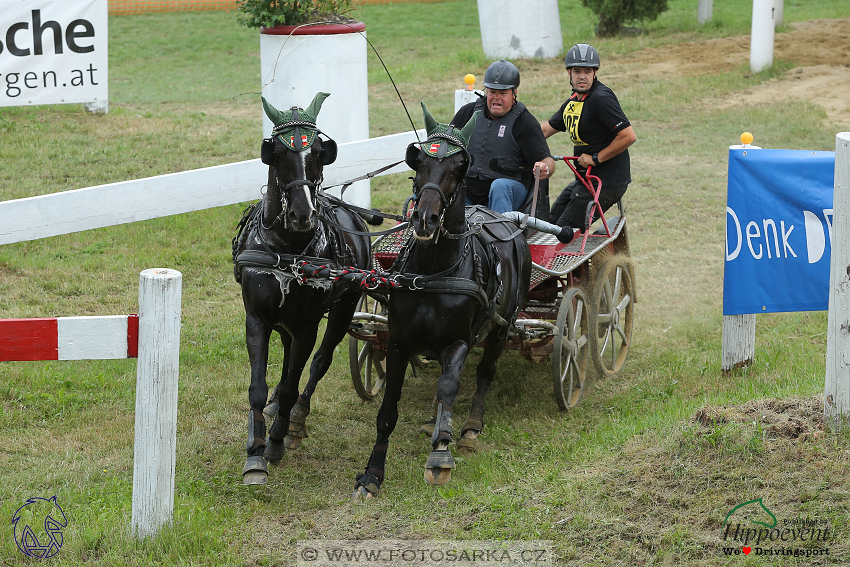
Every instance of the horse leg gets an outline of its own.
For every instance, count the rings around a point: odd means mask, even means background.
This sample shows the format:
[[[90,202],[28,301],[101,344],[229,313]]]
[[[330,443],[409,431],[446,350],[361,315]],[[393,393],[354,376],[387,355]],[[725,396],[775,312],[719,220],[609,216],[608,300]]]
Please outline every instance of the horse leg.
[[[270,338],[272,330],[270,326],[264,324],[255,314],[249,312],[246,316],[246,342],[251,368],[251,384],[249,388],[249,400],[250,406],[248,423],[247,458],[242,472],[244,485],[266,484],[268,476],[268,468],[263,456],[266,445],[265,438],[266,432],[265,419],[262,411],[268,391],[266,376]]]
[[[279,401],[281,385],[286,375],[286,362],[289,358],[292,338],[287,332],[279,333],[284,352],[282,370],[280,379],[262,412],[267,420],[273,420],[278,413],[280,405]]]
[[[495,376],[496,370],[496,364],[505,349],[505,341],[503,337],[498,336],[498,332],[492,332],[486,339],[483,355],[476,369],[476,391],[473,397],[469,415],[461,430],[461,437],[457,443],[459,453],[465,457],[480,451],[481,445],[477,438],[483,429],[483,420],[485,404],[484,398]]]
[[[298,401],[298,386],[300,377],[315,344],[319,324],[311,325],[307,322],[299,335],[293,338],[289,358],[285,363],[286,377],[281,379],[280,405],[276,419],[269,430],[269,434],[266,440],[267,446],[264,456],[270,461],[274,462],[281,459],[285,451],[284,438],[290,433],[290,415],[295,408]]]
[[[387,357],[385,393],[376,420],[377,437],[366,467],[365,472],[357,474],[354,496],[369,499],[379,495],[384,477],[389,438],[396,426],[398,417],[398,402],[401,395],[408,358],[394,349],[389,350]]]
[[[332,362],[335,348],[342,340],[346,334],[360,294],[353,293],[343,296],[337,306],[328,313],[328,319],[324,336],[318,349],[312,360],[308,381],[302,393],[298,398],[290,413],[288,433],[284,439],[284,443],[287,449],[297,449],[304,438],[308,437],[306,426],[306,419],[310,412],[310,400],[318,383],[327,372]]]
[[[461,373],[470,348],[465,342],[459,341],[452,345],[441,354],[440,359],[443,371],[439,379],[437,392],[438,406],[435,428],[431,438],[432,450],[425,465],[424,480],[430,484],[435,485],[445,485],[451,480],[451,470],[456,466],[448,446],[452,439],[452,405],[459,389]]]

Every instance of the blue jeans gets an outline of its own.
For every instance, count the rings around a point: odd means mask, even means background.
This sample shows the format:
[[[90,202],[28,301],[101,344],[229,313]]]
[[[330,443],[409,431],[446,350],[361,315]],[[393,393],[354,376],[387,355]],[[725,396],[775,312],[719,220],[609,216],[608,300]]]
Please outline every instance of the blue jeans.
[[[526,186],[519,181],[508,179],[496,179],[491,184],[489,192],[488,208],[495,212],[500,213],[519,210],[527,198],[528,190]],[[466,204],[470,205],[474,204],[467,198]]]

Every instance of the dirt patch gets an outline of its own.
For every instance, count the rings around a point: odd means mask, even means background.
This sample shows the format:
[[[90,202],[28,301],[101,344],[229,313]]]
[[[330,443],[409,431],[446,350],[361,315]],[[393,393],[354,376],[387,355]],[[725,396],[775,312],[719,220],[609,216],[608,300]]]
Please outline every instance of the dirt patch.
[[[635,72],[649,75],[668,74],[679,76],[698,76],[721,73],[749,62],[750,35],[738,36],[682,43],[655,48],[647,48],[633,53],[618,60],[634,68],[636,64],[641,68]],[[850,65],[850,17],[845,19],[813,20],[791,24],[793,31],[775,34],[774,44],[774,59],[792,62],[796,65],[812,66],[819,65]]]
[[[738,406],[705,406],[697,410],[693,417],[693,421],[705,427],[715,427],[719,425],[732,423],[747,424],[760,424],[766,439],[786,439],[803,441],[820,437],[823,433],[823,402],[820,396],[798,400],[790,399],[768,399],[754,400]]]
[[[727,106],[803,100],[823,107],[829,119],[850,129],[850,24],[850,19],[813,20],[791,24],[792,31],[775,34],[774,59],[792,63],[798,67],[783,76],[773,79],[722,104]],[[613,60],[609,75],[617,77],[621,82],[661,76],[700,76],[722,73],[749,64],[750,35],[732,37],[690,42],[656,48],[647,48]]]
[[[801,67],[794,69],[782,77],[772,79],[757,87],[747,90],[734,101],[720,102],[714,108],[727,108],[742,104],[758,104],[784,102],[806,101],[821,106],[830,120],[843,127],[850,129],[850,66],[837,66],[824,64],[808,67]]]

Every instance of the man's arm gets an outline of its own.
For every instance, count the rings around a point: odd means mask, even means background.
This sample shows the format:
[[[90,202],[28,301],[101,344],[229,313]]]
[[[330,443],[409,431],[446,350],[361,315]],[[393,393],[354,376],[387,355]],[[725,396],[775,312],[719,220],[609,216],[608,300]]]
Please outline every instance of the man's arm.
[[[553,135],[558,133],[559,131],[552,127],[548,121],[546,121],[540,125],[545,138],[547,139]]]
[[[605,148],[597,153],[597,158],[600,163],[604,162],[612,158],[626,150],[636,141],[636,135],[632,127],[628,126],[617,133],[613,141]],[[595,166],[591,155],[587,154],[582,154],[577,161],[579,165],[585,168]]]

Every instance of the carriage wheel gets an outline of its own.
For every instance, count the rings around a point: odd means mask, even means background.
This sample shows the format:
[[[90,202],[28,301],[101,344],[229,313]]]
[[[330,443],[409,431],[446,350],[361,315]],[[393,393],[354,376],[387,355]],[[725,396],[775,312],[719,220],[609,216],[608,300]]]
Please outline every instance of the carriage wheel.
[[[594,365],[600,376],[613,377],[623,367],[631,345],[634,316],[634,279],[630,260],[626,256],[618,255],[607,259],[602,263],[593,282],[593,290],[590,303],[589,323],[591,331],[590,350]]]
[[[349,332],[349,352],[351,376],[355,390],[361,399],[370,401],[378,395],[383,387],[385,379],[384,354],[383,350],[376,348],[382,339],[377,330],[357,329]],[[375,314],[380,314],[383,308],[379,302],[364,294],[358,304],[357,311]]]
[[[562,299],[557,320],[558,333],[553,338],[553,349],[552,360],[553,382],[556,401],[562,410],[573,409],[581,399],[585,383],[589,349],[588,328],[588,308],[584,293],[578,287],[567,290]]]

